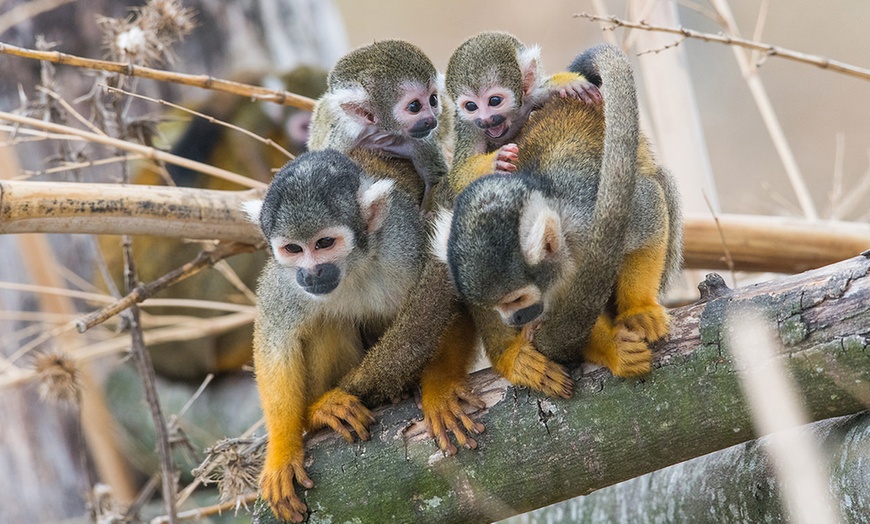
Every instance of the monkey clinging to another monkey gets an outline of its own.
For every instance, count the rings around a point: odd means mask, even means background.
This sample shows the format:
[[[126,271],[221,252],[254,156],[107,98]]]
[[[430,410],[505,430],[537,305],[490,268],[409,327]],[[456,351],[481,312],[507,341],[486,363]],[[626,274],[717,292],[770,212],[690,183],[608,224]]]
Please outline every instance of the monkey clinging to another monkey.
[[[552,370],[553,360],[567,364],[583,359],[608,367],[617,376],[636,376],[649,372],[651,355],[648,344],[668,334],[668,317],[656,298],[680,263],[682,233],[677,192],[671,176],[653,160],[647,140],[639,134],[636,96],[630,64],[624,54],[612,46],[600,46],[582,54],[571,67],[601,81],[604,104],[591,106],[578,100],[553,98],[532,114],[518,138],[516,173],[485,176],[471,183],[457,198],[453,211],[440,210],[434,250],[448,265],[459,294],[470,306],[478,330],[495,369],[515,383],[566,396],[550,384],[528,379],[524,368],[545,369],[558,385],[559,374]]]

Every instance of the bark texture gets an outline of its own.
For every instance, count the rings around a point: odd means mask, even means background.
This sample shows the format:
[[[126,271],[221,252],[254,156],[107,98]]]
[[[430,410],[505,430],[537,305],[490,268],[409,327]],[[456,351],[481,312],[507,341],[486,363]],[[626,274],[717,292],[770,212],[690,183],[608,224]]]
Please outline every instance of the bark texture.
[[[811,421],[855,413],[866,409],[870,395],[870,354],[867,350],[870,327],[870,260],[862,256],[806,273],[731,292],[715,274],[700,284],[702,298],[698,303],[672,311],[673,325],[671,337],[656,347],[653,372],[643,381],[616,379],[603,369],[574,371],[575,393],[572,400],[549,399],[510,385],[487,370],[473,376],[474,389],[486,399],[488,407],[474,416],[487,426],[476,451],[463,450],[455,457],[444,457],[427,438],[418,410],[410,400],[382,411],[370,441],[349,445],[332,434],[317,434],[309,443],[309,472],[316,485],[304,494],[311,511],[310,522],[491,522],[580,495],[755,438],[726,341],[726,330],[740,328],[724,321],[733,310],[749,309],[775,325],[781,349],[776,358],[792,373]],[[271,522],[271,515],[259,501],[254,522]]]

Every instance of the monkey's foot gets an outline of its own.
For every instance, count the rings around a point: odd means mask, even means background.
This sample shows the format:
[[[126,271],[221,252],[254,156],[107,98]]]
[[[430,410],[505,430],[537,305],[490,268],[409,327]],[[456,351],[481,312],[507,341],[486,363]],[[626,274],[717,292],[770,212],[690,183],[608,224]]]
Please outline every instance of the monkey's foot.
[[[485,429],[483,424],[473,422],[463,409],[461,401],[477,409],[482,409],[486,407],[486,403],[470,390],[466,385],[464,379],[456,381],[452,380],[440,380],[424,375],[422,387],[421,407],[424,415],[424,421],[428,432],[442,451],[448,455],[455,455],[458,449],[451,443],[448,432],[452,433],[458,444],[469,449],[477,449],[477,442],[470,436],[472,432],[480,435]]]
[[[310,489],[314,485],[308,476],[304,468],[304,455],[301,451],[288,462],[282,466],[270,468],[268,459],[260,478],[260,487],[262,498],[267,501],[274,514],[281,519],[296,522],[302,522],[307,511],[307,507],[297,495],[294,486],[294,481],[304,487]]]
[[[544,393],[550,396],[558,396],[566,399],[572,397],[573,382],[566,368],[554,362],[536,350],[526,339],[526,334],[520,333],[517,338],[505,352],[496,359],[494,366],[507,380],[516,385],[525,386]]]
[[[502,145],[495,153],[494,168],[495,173],[506,174],[516,171],[517,168],[515,164],[518,158],[518,146],[513,143]]]
[[[616,319],[617,326],[622,326],[629,330],[637,333],[648,341],[653,342],[667,335],[669,330],[669,318],[665,309],[660,304],[654,304],[647,306],[643,306],[629,309],[621,313]]]
[[[374,416],[370,410],[363,405],[359,398],[335,387],[321,396],[309,409],[308,417],[309,429],[313,430],[328,426],[342,436],[349,442],[354,442],[353,437],[347,426],[353,429],[361,440],[368,440],[369,436],[368,428],[375,420]]]
[[[614,376],[627,378],[641,376],[647,374],[650,370],[652,357],[652,353],[647,343],[639,333],[618,327],[613,332],[616,349],[612,364],[608,366]]]

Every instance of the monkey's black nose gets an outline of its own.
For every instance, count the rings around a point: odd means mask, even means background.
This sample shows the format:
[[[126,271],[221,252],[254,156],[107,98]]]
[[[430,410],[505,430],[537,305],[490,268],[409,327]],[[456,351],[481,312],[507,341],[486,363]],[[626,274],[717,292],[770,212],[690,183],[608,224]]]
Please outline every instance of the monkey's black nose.
[[[317,265],[312,268],[298,268],[296,276],[296,282],[308,293],[318,295],[330,293],[337,287],[340,281],[340,269],[334,264],[326,263]]]
[[[427,117],[419,120],[412,127],[409,131],[409,135],[413,138],[425,138],[437,125],[437,119],[434,117]]]
[[[539,303],[536,303],[532,305],[517,311],[511,316],[510,323],[512,326],[519,327],[523,326],[536,319],[543,313],[543,304]]]

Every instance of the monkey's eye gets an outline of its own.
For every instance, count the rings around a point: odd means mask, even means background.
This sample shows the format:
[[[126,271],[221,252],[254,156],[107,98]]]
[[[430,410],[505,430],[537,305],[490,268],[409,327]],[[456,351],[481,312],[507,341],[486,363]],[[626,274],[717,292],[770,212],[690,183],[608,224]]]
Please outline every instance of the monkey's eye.
[[[434,108],[437,107],[438,103],[438,99],[437,95],[434,94],[430,95],[429,100],[430,106]]]
[[[316,241],[315,245],[315,249],[325,249],[330,247],[335,243],[335,239],[331,237],[325,237]]]
[[[503,100],[503,97],[499,96],[491,96],[488,101],[488,105],[491,107],[495,107],[501,104]]]
[[[466,102],[465,105],[465,110],[469,112],[470,113],[477,111],[477,106],[478,105],[473,102]]]
[[[417,100],[413,100],[407,107],[408,111],[415,114],[419,112],[422,108],[422,104]]]
[[[284,246],[284,250],[288,252],[288,253],[295,254],[301,253],[303,251],[302,247],[296,244],[288,244]]]

